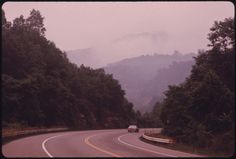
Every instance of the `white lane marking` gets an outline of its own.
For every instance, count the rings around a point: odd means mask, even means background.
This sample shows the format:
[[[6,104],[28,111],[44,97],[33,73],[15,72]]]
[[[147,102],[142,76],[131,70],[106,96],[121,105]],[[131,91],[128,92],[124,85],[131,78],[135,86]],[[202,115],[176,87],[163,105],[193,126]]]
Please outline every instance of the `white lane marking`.
[[[62,135],[58,135],[50,137],[44,140],[42,144],[42,147],[45,152],[48,156],[52,158],[53,157],[48,151],[45,146],[46,142],[52,139],[58,137],[66,135],[64,134]]]
[[[49,150],[47,150],[45,145],[47,144],[45,143],[54,138],[55,138],[68,135],[72,134],[70,133],[66,133],[68,134],[63,134],[50,137],[46,139],[42,142],[42,147],[45,152],[48,156],[52,158],[53,156],[47,151]],[[78,132],[77,131],[77,133],[78,133]]]
[[[150,152],[157,154],[160,154],[166,156],[172,157],[176,157],[178,156],[171,155],[164,153],[159,152],[151,150],[141,147],[136,146],[123,141],[123,140],[120,139],[124,136],[131,135],[129,134],[125,134],[123,135],[122,135],[118,137],[118,141],[126,145],[137,148],[138,149],[139,149]]]
[[[68,134],[63,134],[50,137],[45,139],[42,143],[42,147],[45,153],[51,158],[53,157],[52,154],[50,154],[46,148],[45,144],[46,146],[46,142],[47,142],[52,139],[55,138],[63,136],[69,135],[72,133],[70,132],[66,133]],[[76,133],[85,133],[83,131],[81,132],[73,132]]]

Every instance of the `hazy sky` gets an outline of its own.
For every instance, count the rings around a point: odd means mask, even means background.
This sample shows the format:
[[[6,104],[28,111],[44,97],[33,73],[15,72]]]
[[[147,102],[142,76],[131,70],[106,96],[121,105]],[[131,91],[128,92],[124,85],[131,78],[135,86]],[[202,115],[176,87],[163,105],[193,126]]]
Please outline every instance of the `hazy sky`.
[[[195,52],[199,49],[205,49],[208,42],[207,37],[210,28],[215,20],[222,20],[225,18],[234,16],[234,5],[229,2],[6,2],[3,6],[8,22],[21,15],[28,17],[30,10],[34,8],[40,11],[45,18],[44,22],[46,29],[46,37],[55,42],[56,46],[65,51],[77,49],[81,49],[90,47],[97,48],[98,52],[117,51],[112,54],[118,58],[124,55],[128,57],[147,53],[151,54],[155,52],[163,54],[173,52],[173,50],[177,50],[183,53]]]

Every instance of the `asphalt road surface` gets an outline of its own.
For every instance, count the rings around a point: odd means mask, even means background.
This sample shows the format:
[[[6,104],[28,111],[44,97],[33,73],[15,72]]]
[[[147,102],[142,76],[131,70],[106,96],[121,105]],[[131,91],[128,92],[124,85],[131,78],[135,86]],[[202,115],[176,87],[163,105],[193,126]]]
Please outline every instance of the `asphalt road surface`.
[[[44,134],[27,137],[12,141],[2,146],[2,154],[6,157],[199,157],[196,155],[168,149],[156,146],[143,142],[139,138],[145,130],[141,129],[139,133],[128,133],[126,129],[112,129],[110,130],[99,130],[79,131],[75,131],[54,133]]]

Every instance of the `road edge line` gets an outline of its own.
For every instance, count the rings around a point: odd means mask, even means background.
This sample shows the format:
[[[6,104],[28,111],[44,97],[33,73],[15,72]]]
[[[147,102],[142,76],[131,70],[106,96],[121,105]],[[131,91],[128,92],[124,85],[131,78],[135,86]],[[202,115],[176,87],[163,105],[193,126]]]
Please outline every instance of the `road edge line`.
[[[47,144],[45,143],[54,138],[55,138],[68,135],[71,133],[68,134],[63,134],[54,136],[47,138],[43,141],[41,145],[45,153],[51,158],[54,157],[47,151],[49,150],[47,150],[45,145]]]

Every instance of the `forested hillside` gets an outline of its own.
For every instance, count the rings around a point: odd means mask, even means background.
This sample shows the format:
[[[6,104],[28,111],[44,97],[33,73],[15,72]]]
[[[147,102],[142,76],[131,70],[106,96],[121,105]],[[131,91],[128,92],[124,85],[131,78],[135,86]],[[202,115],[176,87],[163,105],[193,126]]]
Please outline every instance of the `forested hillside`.
[[[137,97],[137,99],[145,99],[142,104],[145,106],[141,109],[141,110],[149,112],[153,109],[153,107],[157,101],[161,102],[164,98],[164,93],[168,88],[169,85],[179,84],[183,82],[185,78],[189,76],[193,65],[194,65],[194,61],[192,60],[188,60],[190,61],[186,61],[174,62],[167,67],[161,68],[158,70],[154,78],[147,82],[140,92]],[[147,101],[147,103],[144,102]],[[135,102],[133,103],[138,103],[136,102]]]
[[[184,55],[176,51],[174,54],[168,55],[157,55],[159,54],[141,56],[122,60],[122,61],[110,64],[104,68],[107,73],[113,74],[115,79],[119,80],[122,87],[126,93],[126,97],[134,104],[134,108],[139,110],[142,112],[150,111],[155,103],[157,99],[162,100],[163,98],[163,92],[167,89],[169,84],[178,84],[184,81],[184,80],[190,73],[191,68],[193,63],[194,63],[193,58],[196,55],[192,53]]]
[[[79,67],[69,62],[65,53],[58,49],[54,43],[45,38],[45,33],[46,29],[43,23],[43,18],[38,10],[31,10],[29,17],[25,18],[22,15],[14,20],[13,23],[7,21],[2,10],[2,119],[3,127],[7,126],[12,123],[17,123],[21,125],[41,127],[63,126],[79,129],[106,128],[117,128],[126,127],[135,117],[135,113],[133,110],[133,105],[124,98],[124,93],[118,81],[113,79],[112,75],[106,74],[103,69],[92,69],[82,65]]]
[[[191,75],[182,84],[170,86],[168,91],[165,94],[165,98],[161,105],[162,106],[160,117],[163,123],[164,128],[162,133],[175,138],[177,142],[186,143],[195,147],[200,147],[218,152],[226,152],[231,156],[234,152],[234,147],[235,139],[234,135],[235,127],[235,112],[234,114],[235,106],[235,43],[234,18],[227,18],[223,21],[216,21],[208,34],[208,38],[210,42],[209,46],[209,50],[199,52],[199,54],[195,59],[196,63],[191,70]]]

